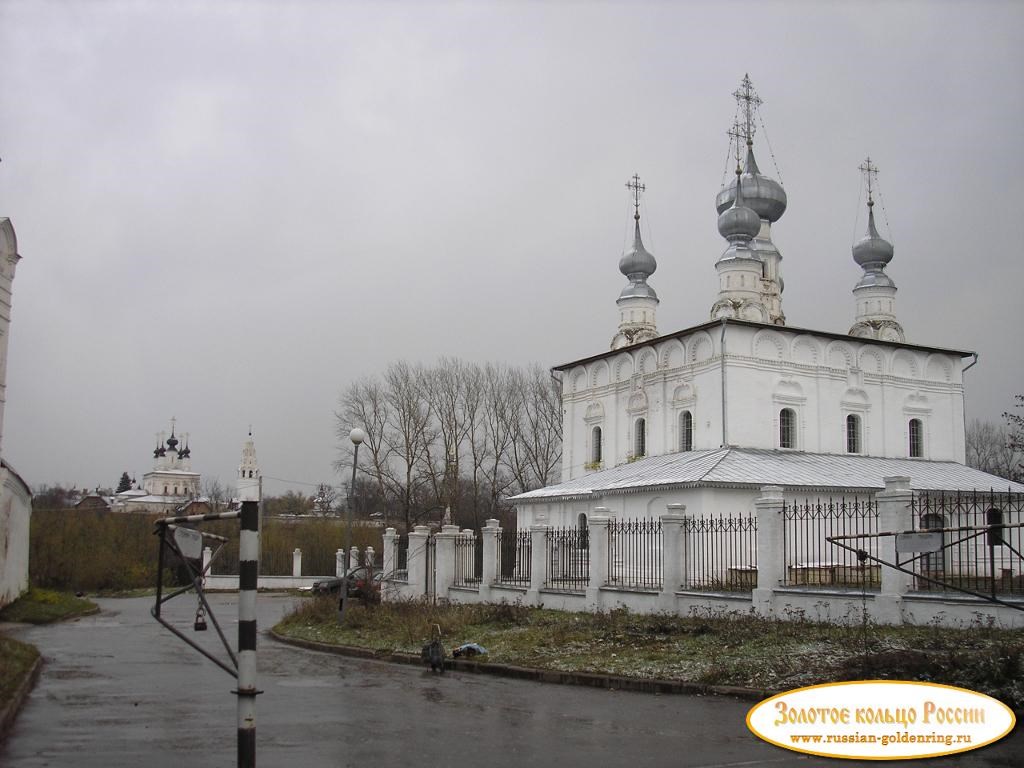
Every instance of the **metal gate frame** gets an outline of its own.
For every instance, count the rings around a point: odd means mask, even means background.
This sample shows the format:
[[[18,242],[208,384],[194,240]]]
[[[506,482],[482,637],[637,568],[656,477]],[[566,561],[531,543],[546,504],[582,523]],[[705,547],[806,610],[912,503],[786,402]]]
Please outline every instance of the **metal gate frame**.
[[[425,597],[432,603],[436,601],[436,537],[432,536],[428,536],[425,542],[424,549],[425,577]]]

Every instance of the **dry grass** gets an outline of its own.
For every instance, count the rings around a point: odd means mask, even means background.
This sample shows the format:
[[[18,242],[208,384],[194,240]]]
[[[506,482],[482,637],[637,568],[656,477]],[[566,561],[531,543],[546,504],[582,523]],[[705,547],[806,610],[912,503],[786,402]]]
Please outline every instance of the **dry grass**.
[[[439,625],[448,650],[466,642],[477,642],[489,650],[487,661],[553,670],[594,672],[628,676],[748,687],[760,690],[782,690],[822,682],[851,679],[894,679],[925,680],[961,686],[988,693],[1019,709],[1024,709],[1024,633],[998,629],[979,621],[959,629],[866,626],[854,621],[838,624],[813,621],[796,612],[785,620],[766,620],[743,614],[641,615],[622,610],[597,613],[568,613],[509,604],[433,605],[419,601],[389,602],[369,610],[359,605],[351,608],[344,627],[338,625],[334,599],[310,599],[302,601],[275,629],[288,636],[380,650],[418,653]]]

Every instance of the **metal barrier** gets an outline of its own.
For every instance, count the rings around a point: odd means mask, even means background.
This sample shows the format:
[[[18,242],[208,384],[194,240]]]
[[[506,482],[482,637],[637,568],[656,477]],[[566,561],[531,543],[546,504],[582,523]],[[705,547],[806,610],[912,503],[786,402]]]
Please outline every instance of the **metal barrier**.
[[[930,591],[966,591],[992,595],[1002,594],[1024,594],[1024,535],[1020,524],[1024,522],[1024,494],[989,492],[915,493],[911,505],[914,531],[934,534],[934,546],[916,555],[910,568],[915,572],[914,589]]]
[[[660,590],[663,579],[663,542],[662,525],[660,519],[635,519],[622,521],[614,520],[608,524],[608,585],[653,590]]]
[[[689,518],[684,522],[683,531],[684,560],[683,587],[687,589],[719,591],[746,592],[752,591],[757,585],[757,517],[752,515],[738,515],[707,518]]]
[[[573,592],[584,591],[589,583],[589,553],[588,534],[586,528],[570,527],[568,528],[548,528],[545,534],[546,544],[546,570],[544,584],[547,589]]]
[[[532,539],[530,531],[500,530],[496,535],[497,552],[496,583],[513,586],[528,588],[531,582],[532,545]]]
[[[480,535],[464,533],[455,537],[455,552],[454,585],[464,587],[477,587],[481,583],[483,554],[482,539]]]
[[[872,498],[841,497],[785,505],[783,511],[784,526],[783,531],[786,569],[784,584],[791,586],[835,586],[876,590],[880,588],[881,577],[879,564],[860,561],[855,552],[834,547],[827,541],[826,537],[864,537],[861,548],[873,556],[877,554],[877,538],[872,538],[878,531],[878,517],[876,503]]]

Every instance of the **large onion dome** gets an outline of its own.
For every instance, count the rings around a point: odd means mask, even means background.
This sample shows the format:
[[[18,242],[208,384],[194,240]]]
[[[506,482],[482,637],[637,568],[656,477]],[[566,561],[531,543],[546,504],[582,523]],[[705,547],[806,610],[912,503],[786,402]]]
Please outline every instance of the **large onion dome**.
[[[780,219],[787,207],[787,196],[782,186],[774,180],[764,175],[759,171],[753,151],[752,142],[748,139],[746,161],[741,178],[742,196],[746,203],[759,217],[773,223]],[[717,194],[716,201],[716,210],[720,214],[727,210],[734,201],[737,181],[734,179]]]
[[[873,201],[869,201],[868,229],[865,236],[852,246],[853,258],[858,265],[867,270],[882,268],[892,260],[894,253],[893,245],[881,237],[876,228],[873,212]]]

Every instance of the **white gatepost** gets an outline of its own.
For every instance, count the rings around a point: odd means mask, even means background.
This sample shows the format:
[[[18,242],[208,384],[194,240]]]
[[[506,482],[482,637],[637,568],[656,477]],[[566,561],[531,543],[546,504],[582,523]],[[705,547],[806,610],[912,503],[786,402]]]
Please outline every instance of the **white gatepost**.
[[[301,549],[297,548],[293,551],[292,574],[293,577],[302,577],[302,553]]]
[[[426,594],[427,585],[426,578],[426,564],[428,540],[430,535],[429,526],[414,526],[413,532],[408,535],[407,568],[407,582],[409,586],[409,594],[416,596],[422,596]]]
[[[360,557],[359,550],[358,546],[353,545],[350,549],[349,556],[350,570],[354,570],[360,563]]]
[[[531,525],[529,529],[531,538],[530,586],[523,601],[528,605],[541,605],[540,590],[545,586],[547,562],[547,539],[548,525]]]
[[[663,564],[662,585],[658,600],[659,609],[673,614],[677,613],[677,603],[676,592],[682,585],[689,566],[685,561],[689,554],[688,542],[684,541],[685,516],[686,506],[680,503],[667,504],[667,512],[661,516],[663,543]]]
[[[392,527],[387,527],[383,535],[383,556],[382,571],[385,578],[392,579],[397,565],[397,555],[398,537],[396,529]]]
[[[879,532],[904,532],[913,528],[912,505],[913,493],[910,488],[910,478],[906,476],[884,477],[885,490],[876,494]],[[880,592],[875,598],[875,620],[882,624],[903,624],[902,605],[904,595],[910,590],[912,576],[882,564]],[[878,537],[877,558],[889,563],[896,563],[896,535]]]
[[[481,580],[479,590],[479,597],[481,602],[491,602],[491,585],[497,581],[498,539],[501,529],[499,519],[487,519],[481,531],[482,541],[482,561]]]
[[[588,606],[595,611],[602,607],[602,593],[601,588],[608,583],[608,574],[609,525],[612,520],[609,508],[596,506],[588,516],[588,553],[589,577],[586,595]]]
[[[364,552],[363,564],[370,569],[375,569],[375,560],[376,554],[375,550],[372,546],[368,546]]]
[[[443,525],[440,533],[435,535],[436,544],[435,577],[435,596],[442,599],[448,599],[449,588],[454,584],[455,575],[456,537],[460,535],[459,527],[455,525]]]
[[[761,488],[761,497],[754,502],[757,528],[757,563],[756,586],[752,594],[752,605],[756,613],[765,617],[773,615],[773,598],[774,590],[785,582],[784,510],[783,487],[768,485]]]
[[[202,551],[202,570],[203,568],[202,586],[205,590],[207,575],[213,575],[209,573],[210,565],[212,558],[212,547],[204,547]]]
[[[345,554],[343,549],[336,549],[335,577],[342,578],[345,574]]]

